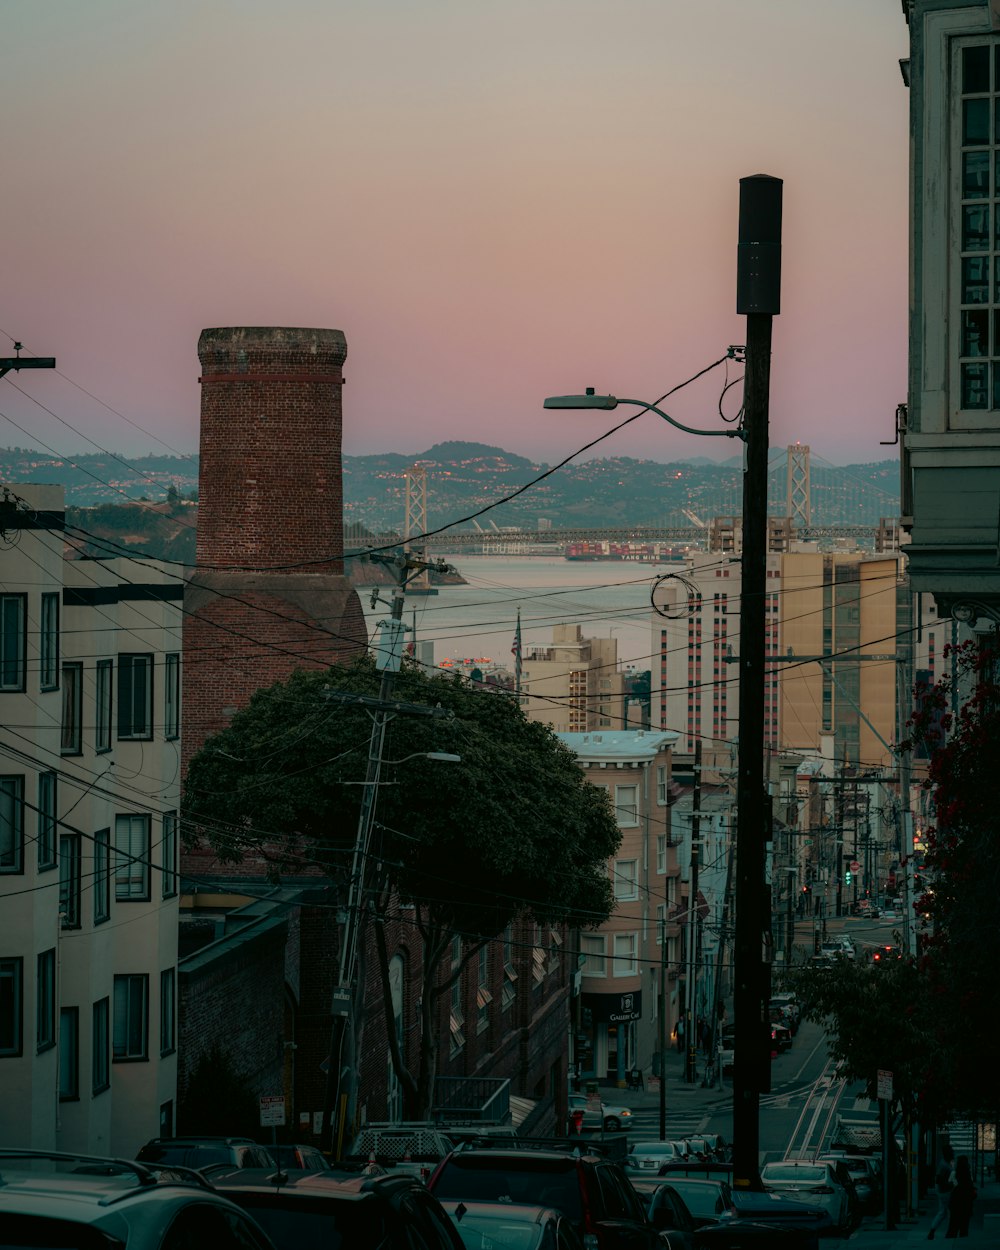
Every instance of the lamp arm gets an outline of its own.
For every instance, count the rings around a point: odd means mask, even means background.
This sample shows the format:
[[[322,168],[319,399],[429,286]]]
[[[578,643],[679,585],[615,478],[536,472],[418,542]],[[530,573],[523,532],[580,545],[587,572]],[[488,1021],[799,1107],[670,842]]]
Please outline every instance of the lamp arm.
[[[700,436],[721,436],[731,438],[745,438],[742,430],[737,428],[722,430],[706,430],[693,428],[682,423],[667,414],[654,404],[643,401],[620,398],[616,401],[620,404],[634,405],[655,413],[667,422],[681,431]]]

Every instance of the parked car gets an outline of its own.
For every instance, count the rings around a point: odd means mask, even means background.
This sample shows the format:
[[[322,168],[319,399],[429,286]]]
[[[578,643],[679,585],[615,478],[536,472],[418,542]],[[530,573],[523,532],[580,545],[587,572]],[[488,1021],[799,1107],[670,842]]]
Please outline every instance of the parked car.
[[[196,1173],[148,1167],[136,1161],[29,1150],[1,1149],[0,1154],[0,1237],[5,1247],[59,1247],[80,1250],[162,1250],[166,1248],[213,1246],[213,1250],[276,1250],[259,1225]]]
[[[881,1159],[876,1156],[830,1152],[818,1161],[827,1161],[842,1165],[850,1174],[861,1210],[862,1214],[877,1214],[881,1211],[883,1203],[883,1191]]]
[[[321,1150],[314,1146],[306,1144],[279,1144],[271,1145],[270,1152],[274,1155],[277,1169],[283,1171],[327,1172],[331,1170],[331,1164]]]
[[[556,1209],[528,1205],[464,1202],[444,1204],[444,1208],[453,1221],[466,1250],[490,1250],[494,1247],[513,1250],[583,1250],[583,1244],[570,1218]]]
[[[601,1103],[600,1113],[588,1108],[588,1100],[586,1095],[578,1094],[570,1094],[567,1102],[571,1118],[574,1111],[582,1110],[584,1114],[583,1125],[584,1129],[603,1129],[609,1132],[630,1130],[633,1113],[630,1108],[620,1105]]]
[[[761,1171],[761,1179],[765,1189],[799,1199],[824,1209],[828,1214],[836,1232],[845,1236],[852,1224],[851,1201],[848,1191],[837,1177],[834,1164],[800,1161],[784,1161],[765,1164]]]
[[[199,1169],[212,1164],[223,1163],[238,1167],[275,1168],[275,1160],[268,1149],[245,1137],[201,1136],[185,1136],[169,1138],[156,1138],[141,1147],[136,1157],[138,1161],[153,1164]]]
[[[212,1185],[261,1224],[277,1250],[311,1250],[315,1247],[377,1247],[381,1250],[410,1250],[417,1245],[432,1250],[465,1250],[451,1219],[419,1179],[407,1174],[356,1175],[352,1176],[299,1173],[276,1174],[272,1169],[234,1169],[228,1173],[212,1172]]]
[[[648,1216],[662,1238],[666,1240],[671,1250],[696,1250],[697,1244],[695,1223],[684,1201],[672,1185],[663,1181],[636,1177],[633,1184],[641,1199],[646,1203]]]
[[[697,1179],[721,1179],[731,1182],[733,1171],[733,1165],[731,1161],[717,1160],[705,1160],[689,1159],[685,1161],[669,1162],[660,1167],[659,1175],[668,1179],[672,1176],[685,1176]]]
[[[817,1236],[830,1235],[834,1229],[830,1214],[821,1207],[778,1193],[746,1190],[733,1190],[732,1197],[734,1218],[782,1228],[794,1228],[813,1233]]]
[[[772,1012],[776,1010],[781,1012],[785,1022],[793,1034],[797,1033],[801,1018],[801,1008],[797,995],[790,993],[776,993],[771,995],[770,1006]]]
[[[732,1191],[728,1179],[717,1178],[680,1176],[675,1173],[664,1176],[664,1183],[669,1183],[684,1202],[688,1209],[697,1228],[723,1218],[732,1218]]]
[[[793,1042],[791,1030],[786,1024],[772,1021],[771,1026],[771,1037],[772,1051],[783,1054],[792,1048]]]
[[[687,1138],[679,1143],[684,1149],[686,1160],[692,1162],[713,1162],[727,1159],[729,1154],[729,1148],[724,1138],[719,1133],[708,1133]]]
[[[557,1208],[570,1218],[588,1250],[663,1250],[642,1202],[621,1165],[600,1152],[577,1148],[571,1150],[536,1147],[523,1138],[519,1149],[475,1147],[450,1154],[435,1171],[427,1187],[441,1202],[485,1202],[536,1205]]]
[[[631,1144],[624,1161],[630,1172],[646,1172],[651,1175],[656,1175],[663,1163],[684,1160],[688,1154],[685,1143],[674,1141],[642,1140]]]

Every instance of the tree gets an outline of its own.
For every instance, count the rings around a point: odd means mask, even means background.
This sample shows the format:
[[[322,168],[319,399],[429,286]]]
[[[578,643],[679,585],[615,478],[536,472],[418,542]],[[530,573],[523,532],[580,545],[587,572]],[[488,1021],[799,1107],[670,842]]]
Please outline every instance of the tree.
[[[546,726],[527,720],[514,700],[406,664],[395,682],[395,701],[441,706],[453,719],[395,716],[388,725],[378,794],[369,900],[383,912],[391,894],[412,905],[423,943],[424,1002],[430,1004],[448,991],[461,969],[444,978],[441,967],[454,934],[462,935],[465,961],[516,918],[529,913],[539,923],[573,922],[585,928],[602,924],[614,905],[606,866],[621,838],[607,792],[587,782],[574,756]],[[324,672],[296,672],[287,681],[257,692],[226,730],[210,739],[190,764],[185,793],[186,837],[205,838],[222,861],[238,861],[249,851],[265,855],[275,876],[316,864],[343,887],[355,841],[371,727],[370,712],[324,698],[329,689],[376,695],[379,675],[368,659]],[[409,1116],[424,1117],[429,1112],[437,1060],[432,1011],[425,1011],[417,1071],[410,1072],[389,1028],[390,1048]],[[381,925],[375,925],[383,994],[389,1019],[388,957]],[[430,751],[460,754],[460,764],[434,763],[421,755]]]
[[[185,1134],[210,1135],[242,1135],[255,1137],[258,1131],[258,1104],[242,1076],[236,1072],[230,1058],[216,1042],[210,1051],[200,1058],[192,1073],[178,1107],[178,1130]]]
[[[926,1023],[935,1040],[941,1063],[935,1075],[950,1109],[966,1113],[1000,1107],[1000,1076],[995,1061],[995,1046],[1000,1017],[1000,999],[995,978],[1000,961],[1000,930],[995,922],[1000,891],[1000,832],[997,815],[996,780],[1000,773],[1000,692],[995,645],[969,643],[944,653],[952,668],[936,685],[920,690],[919,707],[912,721],[912,744],[924,746],[929,756],[925,787],[930,795],[933,824],[919,831],[919,843],[911,849],[921,887],[915,906],[921,925],[921,970],[930,996]]]

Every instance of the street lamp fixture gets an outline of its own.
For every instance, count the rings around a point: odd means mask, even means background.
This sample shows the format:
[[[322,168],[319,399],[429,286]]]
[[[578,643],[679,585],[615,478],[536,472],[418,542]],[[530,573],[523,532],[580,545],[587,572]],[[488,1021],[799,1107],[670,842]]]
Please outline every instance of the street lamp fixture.
[[[552,396],[545,399],[543,405],[547,409],[574,410],[613,410],[620,404],[632,405],[654,413],[676,428],[687,433],[703,436],[719,436],[731,438],[743,438],[743,432],[738,428],[719,430],[703,430],[685,425],[663,411],[655,404],[639,400],[596,394],[594,388],[588,388],[584,394]]]

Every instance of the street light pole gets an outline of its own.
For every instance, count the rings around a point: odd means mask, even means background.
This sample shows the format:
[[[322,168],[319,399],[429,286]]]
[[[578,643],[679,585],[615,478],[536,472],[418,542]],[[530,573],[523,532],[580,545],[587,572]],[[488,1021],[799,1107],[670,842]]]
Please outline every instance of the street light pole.
[[[765,601],[767,545],[767,463],[772,317],[780,312],[780,280],[782,180],[759,174],[740,180],[737,312],[746,315],[746,356],[743,429],[746,447],[743,489],[743,540],[740,632],[739,743],[737,798],[736,916],[734,1013],[735,1039],[733,1093],[733,1181],[736,1188],[759,1188],[760,1092],[769,1086],[769,1043],[765,1007],[768,973],[764,958],[765,936],[770,929],[764,877],[767,807],[764,786]]]

